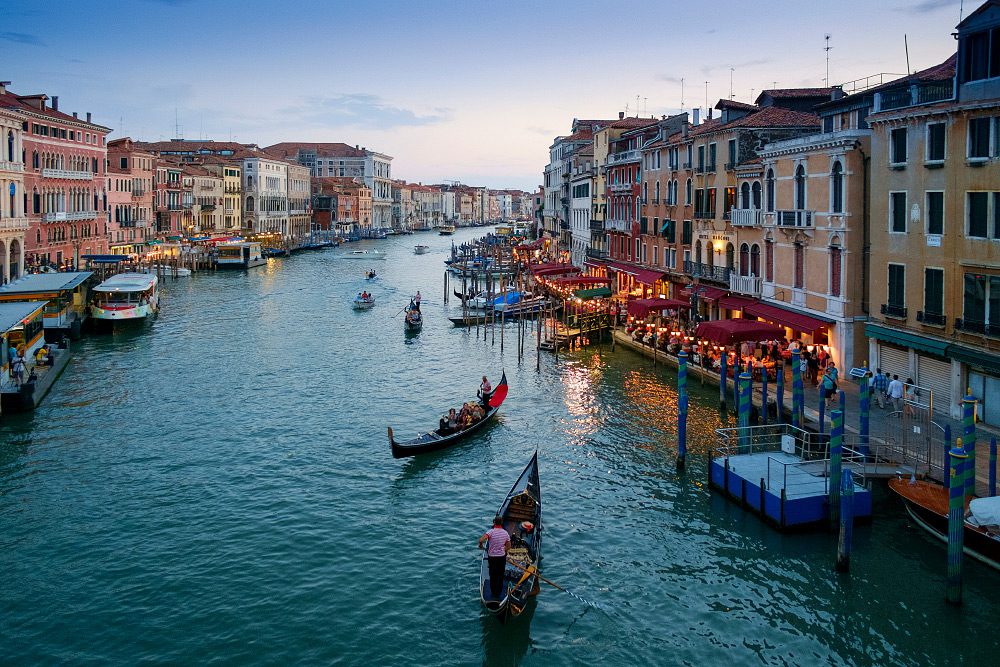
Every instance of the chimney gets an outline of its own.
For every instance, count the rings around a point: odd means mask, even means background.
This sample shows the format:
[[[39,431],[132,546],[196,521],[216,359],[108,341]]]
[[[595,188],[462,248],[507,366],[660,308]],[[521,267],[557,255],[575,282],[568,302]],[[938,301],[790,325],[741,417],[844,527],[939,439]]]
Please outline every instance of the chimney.
[[[0,81],[0,94],[5,94],[6,92],[6,86],[10,85],[11,81]]]
[[[689,135],[689,130],[690,124],[685,120],[682,125],[682,138],[687,139]]]
[[[692,111],[693,116],[693,120],[692,124],[695,126],[698,126],[700,122],[700,108],[695,107]]]
[[[713,116],[713,108],[709,107],[707,110],[707,120],[712,120]]]
[[[58,111],[59,109],[59,96],[52,96],[51,99],[51,106],[54,111]]]
[[[837,85],[832,87],[831,92],[831,101],[835,101],[841,99],[845,96],[842,85]]]
[[[90,123],[92,118],[92,116],[91,112],[86,112],[86,122]]]
[[[623,111],[619,111],[619,120],[622,120],[624,117],[624,113]]]
[[[78,118],[78,114],[75,110],[72,114],[73,118]]]

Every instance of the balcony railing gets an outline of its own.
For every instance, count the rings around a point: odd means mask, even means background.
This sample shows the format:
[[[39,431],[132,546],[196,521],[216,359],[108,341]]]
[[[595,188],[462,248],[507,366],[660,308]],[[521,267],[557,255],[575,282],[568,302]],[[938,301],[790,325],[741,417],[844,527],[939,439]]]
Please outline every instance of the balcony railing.
[[[640,160],[640,152],[637,150],[629,150],[608,155],[607,162],[607,166],[628,162]]]
[[[29,224],[27,218],[2,218],[0,221],[0,231],[12,231],[16,232],[21,231],[27,231]]]
[[[700,173],[705,173],[706,169],[707,168],[703,165],[699,165],[694,168],[695,173],[702,174]]]
[[[693,217],[697,219],[715,219],[715,211],[695,211]]]
[[[24,172],[24,167],[23,163],[4,160],[0,160],[0,171],[15,172]]]
[[[955,323],[955,329],[961,331],[968,333],[980,334],[992,337],[1000,337],[1000,325],[992,323],[967,319],[969,318],[956,318]]]
[[[603,231],[604,227],[604,221],[599,220],[595,220],[591,219],[589,225],[589,229],[592,231]]]
[[[588,247],[586,250],[586,256],[591,258],[598,259],[605,259],[609,257],[608,252]]]
[[[47,168],[42,168],[42,176],[46,178],[56,178],[76,180],[91,180],[94,176],[93,172],[89,171],[83,171],[59,169]]]
[[[730,291],[757,297],[761,296],[762,278],[754,276],[748,276],[738,275],[735,271],[729,275],[729,287]]]
[[[571,228],[570,224],[567,222],[560,222],[559,225],[560,229],[565,230],[570,230]]]
[[[608,186],[609,192],[616,193],[631,192],[634,184],[628,183],[615,183]]]
[[[813,211],[796,209],[794,210],[777,210],[777,224],[781,226],[792,227],[812,227],[813,223]]]
[[[624,232],[629,231],[630,227],[629,223],[624,220],[609,219],[604,222],[604,229],[610,231],[617,231]]]
[[[880,310],[881,314],[889,317],[903,319],[907,318],[907,308],[904,306],[893,304],[882,304]]]
[[[730,210],[731,218],[731,224],[735,226],[761,226],[761,209],[737,209],[735,208]]]
[[[946,324],[946,316],[942,314],[926,312],[924,311],[918,311],[916,317],[917,321],[928,325],[943,326]]]
[[[876,112],[938,102],[951,99],[954,95],[953,81],[949,79],[944,81],[915,84],[902,88],[875,94],[875,108]]]
[[[722,283],[729,284],[729,279],[734,269],[728,267],[711,265],[703,263],[685,260],[684,265],[684,269],[685,273],[691,276],[710,280]]]
[[[692,167],[692,163],[690,162],[684,162],[683,165],[683,169],[686,170],[690,170]]]
[[[53,212],[43,214],[43,222],[76,221],[97,218],[97,211],[77,211],[75,212]]]

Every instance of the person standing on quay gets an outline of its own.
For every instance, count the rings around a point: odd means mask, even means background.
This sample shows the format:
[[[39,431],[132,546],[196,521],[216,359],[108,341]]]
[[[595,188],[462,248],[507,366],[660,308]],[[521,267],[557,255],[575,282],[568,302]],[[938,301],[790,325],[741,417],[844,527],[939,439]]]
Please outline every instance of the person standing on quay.
[[[887,401],[889,380],[888,375],[882,372],[881,368],[877,368],[872,383],[874,390],[876,401],[880,408],[884,409]]]
[[[493,600],[500,601],[506,566],[506,561],[511,542],[509,533],[502,526],[502,519],[498,514],[493,521],[493,527],[479,538],[478,546],[482,550],[484,543],[487,543],[487,552],[490,581],[491,596]]]

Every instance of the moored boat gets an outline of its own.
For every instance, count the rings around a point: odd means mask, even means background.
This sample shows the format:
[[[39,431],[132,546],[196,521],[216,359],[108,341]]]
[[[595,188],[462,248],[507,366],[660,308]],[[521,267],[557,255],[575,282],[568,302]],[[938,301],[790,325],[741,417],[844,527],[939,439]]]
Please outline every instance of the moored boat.
[[[257,242],[228,242],[216,244],[215,266],[219,269],[246,269],[264,265],[268,262],[263,254],[261,244]]]
[[[192,275],[191,269],[184,267],[165,265],[151,265],[140,268],[140,271],[144,273],[151,273],[160,274],[171,277],[188,277]]]
[[[411,440],[403,442],[395,441],[393,428],[387,428],[393,458],[401,458],[431,452],[447,448],[459,441],[466,438],[484,427],[496,414],[506,397],[508,389],[505,372],[496,387],[491,391],[488,400],[488,409],[484,414],[482,418],[463,428],[453,431],[449,431],[442,422],[437,429],[423,434]]]
[[[428,245],[419,244],[414,246],[414,253],[419,255],[420,254],[426,254],[429,249]]]
[[[363,293],[359,293],[353,300],[352,305],[355,310],[367,310],[372,308],[375,304],[375,299],[374,295]]]
[[[521,615],[527,605],[529,597],[537,594],[540,583],[538,569],[542,531],[542,510],[537,455],[536,451],[498,509],[497,516],[501,517],[503,528],[512,536],[499,597],[495,596],[491,588],[488,554],[488,550],[484,550],[481,563],[480,584],[481,600],[486,608],[503,620]]]
[[[151,273],[120,273],[109,278],[94,288],[90,316],[96,321],[140,321],[157,312],[158,308],[158,277]]]
[[[949,504],[949,490],[942,485],[928,481],[897,478],[889,480],[889,486],[903,501],[908,513],[919,526],[947,544]],[[1000,571],[1000,497],[975,498],[968,505],[968,513],[964,522],[964,553]]]

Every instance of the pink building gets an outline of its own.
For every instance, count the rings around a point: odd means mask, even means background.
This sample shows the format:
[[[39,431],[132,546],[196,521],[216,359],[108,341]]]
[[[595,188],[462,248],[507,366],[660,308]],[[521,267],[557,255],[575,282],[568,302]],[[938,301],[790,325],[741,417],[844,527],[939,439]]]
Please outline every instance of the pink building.
[[[5,92],[3,102],[8,108],[15,107],[24,118],[23,131],[25,206],[29,227],[25,238],[26,262],[28,268],[44,264],[57,266],[80,265],[80,255],[107,253],[107,208],[105,190],[106,138],[111,129],[93,123],[88,112],[85,120],[60,111],[58,97],[40,94],[23,96]]]
[[[146,246],[146,241],[155,237],[153,197],[154,154],[137,149],[131,139],[126,137],[108,142],[107,147],[108,166],[107,173],[108,245],[110,252],[117,254],[143,254]]]

